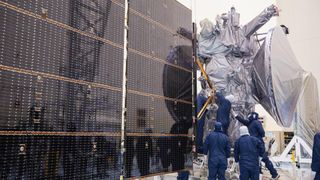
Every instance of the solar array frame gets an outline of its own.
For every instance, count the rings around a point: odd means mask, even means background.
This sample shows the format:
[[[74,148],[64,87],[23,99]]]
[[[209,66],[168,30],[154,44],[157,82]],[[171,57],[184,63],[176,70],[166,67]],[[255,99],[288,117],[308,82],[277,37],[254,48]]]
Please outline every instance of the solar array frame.
[[[1,41],[0,48],[0,151],[2,155],[0,159],[1,179],[17,178],[22,179],[118,179],[121,175],[121,166],[125,166],[126,178],[139,177],[184,170],[192,167],[192,157],[191,150],[192,142],[191,113],[192,109],[191,92],[191,41],[175,32],[180,26],[191,31],[191,11],[174,0],[144,0],[130,1],[129,18],[129,35],[127,109],[125,165],[120,163],[121,149],[120,143],[121,135],[121,104],[123,57],[124,0],[31,0],[27,1],[11,0],[0,0],[1,21],[2,26],[0,30]]]

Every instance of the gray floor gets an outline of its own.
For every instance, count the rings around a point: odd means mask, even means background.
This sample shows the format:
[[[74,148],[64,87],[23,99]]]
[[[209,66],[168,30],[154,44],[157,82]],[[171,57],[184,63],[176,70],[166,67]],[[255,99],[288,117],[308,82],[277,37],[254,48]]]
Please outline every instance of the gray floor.
[[[289,163],[285,163],[287,164],[283,164],[280,166],[282,167],[277,169],[280,175],[280,180],[313,180],[315,175],[315,173],[311,171],[310,165],[301,165],[301,168],[297,168],[296,165],[297,164]],[[270,180],[270,176],[265,178],[269,178]],[[267,174],[268,174],[268,172],[264,173]]]
[[[286,164],[282,164],[280,168],[277,168],[278,173],[280,174],[280,179],[278,180],[313,180],[315,174],[311,170],[309,165],[306,166],[301,168],[297,168],[295,164],[288,163]],[[159,176],[146,178],[143,180],[176,180],[177,174],[178,173],[171,173],[173,174],[168,174],[164,176]],[[271,180],[271,177],[268,171],[267,170],[263,170],[263,175],[261,175],[260,180]],[[192,176],[188,179],[193,180],[205,180],[208,178],[202,177],[203,178],[198,177],[194,177]]]

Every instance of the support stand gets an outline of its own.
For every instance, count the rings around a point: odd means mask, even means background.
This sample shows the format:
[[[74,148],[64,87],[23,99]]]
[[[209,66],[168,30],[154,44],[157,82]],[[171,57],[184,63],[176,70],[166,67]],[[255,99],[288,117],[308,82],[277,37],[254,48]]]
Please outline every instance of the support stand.
[[[303,163],[307,163],[307,164],[311,163],[312,153],[312,149],[308,146],[304,140],[299,137],[295,135],[282,153],[279,157],[273,157],[272,160],[276,163],[286,162],[290,162],[294,161],[298,163],[299,164]],[[295,151],[294,155],[290,154],[289,154],[293,147],[294,149],[295,147]],[[307,158],[304,156],[306,155],[301,153],[304,152],[308,154]],[[304,150],[303,152],[301,148],[305,149]]]

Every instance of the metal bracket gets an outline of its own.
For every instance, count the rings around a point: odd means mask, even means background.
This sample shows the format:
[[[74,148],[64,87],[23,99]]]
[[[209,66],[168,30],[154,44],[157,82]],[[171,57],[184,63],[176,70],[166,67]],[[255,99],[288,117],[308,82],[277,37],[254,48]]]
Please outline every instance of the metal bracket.
[[[45,19],[48,17],[48,9],[42,8],[41,9],[41,16],[44,20]]]
[[[214,103],[214,98],[216,91],[216,89],[211,82],[202,65],[200,61],[200,60],[195,57],[194,58],[195,63],[199,66],[197,67],[199,67],[202,74],[207,82],[207,83],[209,87],[212,91],[212,93],[209,97],[204,105],[200,111],[199,113],[198,111],[197,117],[198,119],[202,117],[202,116],[205,111],[205,110],[209,104]]]

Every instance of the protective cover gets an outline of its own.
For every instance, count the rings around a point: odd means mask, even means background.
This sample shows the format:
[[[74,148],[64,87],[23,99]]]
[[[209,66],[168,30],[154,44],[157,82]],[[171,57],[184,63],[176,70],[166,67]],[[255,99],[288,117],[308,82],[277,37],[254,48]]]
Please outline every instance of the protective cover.
[[[296,133],[310,144],[311,144],[313,135],[319,127],[319,112],[318,93],[316,81],[312,74],[307,72],[302,69],[297,60],[281,27],[277,27],[270,30],[266,37],[265,41],[256,56],[254,60],[252,75],[253,75],[253,88],[255,97],[265,109],[269,112],[279,125],[286,127],[290,127],[295,120],[296,124]]]
[[[296,108],[299,96],[302,90],[303,81],[305,72],[298,63],[290,47],[286,37],[281,28],[275,28],[269,32],[264,43],[255,58],[253,70],[253,73],[255,81],[255,85],[257,89],[256,94],[259,101],[268,111],[273,116],[277,122],[283,126],[288,127],[290,126],[293,119],[295,108]]]
[[[307,73],[303,83],[303,91],[299,100],[296,112],[296,133],[305,140],[310,147],[312,147],[313,141],[313,136],[314,138],[315,133],[319,132],[320,126],[320,124],[319,119],[320,121],[318,94],[317,82],[315,78],[311,73]]]
[[[235,100],[231,102],[233,111],[246,115],[254,109],[256,102],[252,95],[251,87],[252,81],[251,77],[252,63],[255,56],[258,51],[259,47],[257,42],[253,36],[253,34],[271,18],[277,14],[275,5],[271,5],[265,9],[248,23],[243,26],[239,26],[239,20],[240,14],[236,12],[235,8],[231,8],[227,15],[217,16],[215,25],[207,19],[205,19],[200,22],[201,30],[199,38],[198,56],[204,61],[207,73],[211,82],[220,93],[225,96],[232,94]],[[234,118],[230,123],[228,133],[233,142],[238,136],[238,128],[240,125]],[[209,113],[207,113],[207,120],[211,120],[215,119],[215,111],[210,109]]]
[[[281,27],[276,27],[269,32],[260,48],[252,35],[273,16],[277,15],[277,9],[273,4],[263,11],[256,17],[244,26],[239,26],[239,14],[232,7],[227,15],[217,16],[215,24],[206,19],[200,22],[201,30],[199,37],[198,55],[205,64],[206,72],[218,91],[225,96],[231,94],[235,97],[232,103],[232,108],[234,112],[246,115],[254,109],[255,104],[260,103],[272,116],[276,120],[278,124],[284,127],[290,127],[295,120],[296,133],[311,144],[313,135],[319,127],[319,114],[317,90],[317,86],[316,82],[311,74],[304,71],[300,66],[291,49],[286,36]],[[238,136],[238,128],[240,124],[235,120],[231,120],[228,134],[233,142]],[[212,129],[212,122],[215,118],[216,114],[212,107],[206,115],[206,130]],[[204,86],[201,94],[207,97],[208,87]],[[305,100],[309,100],[307,104]]]

